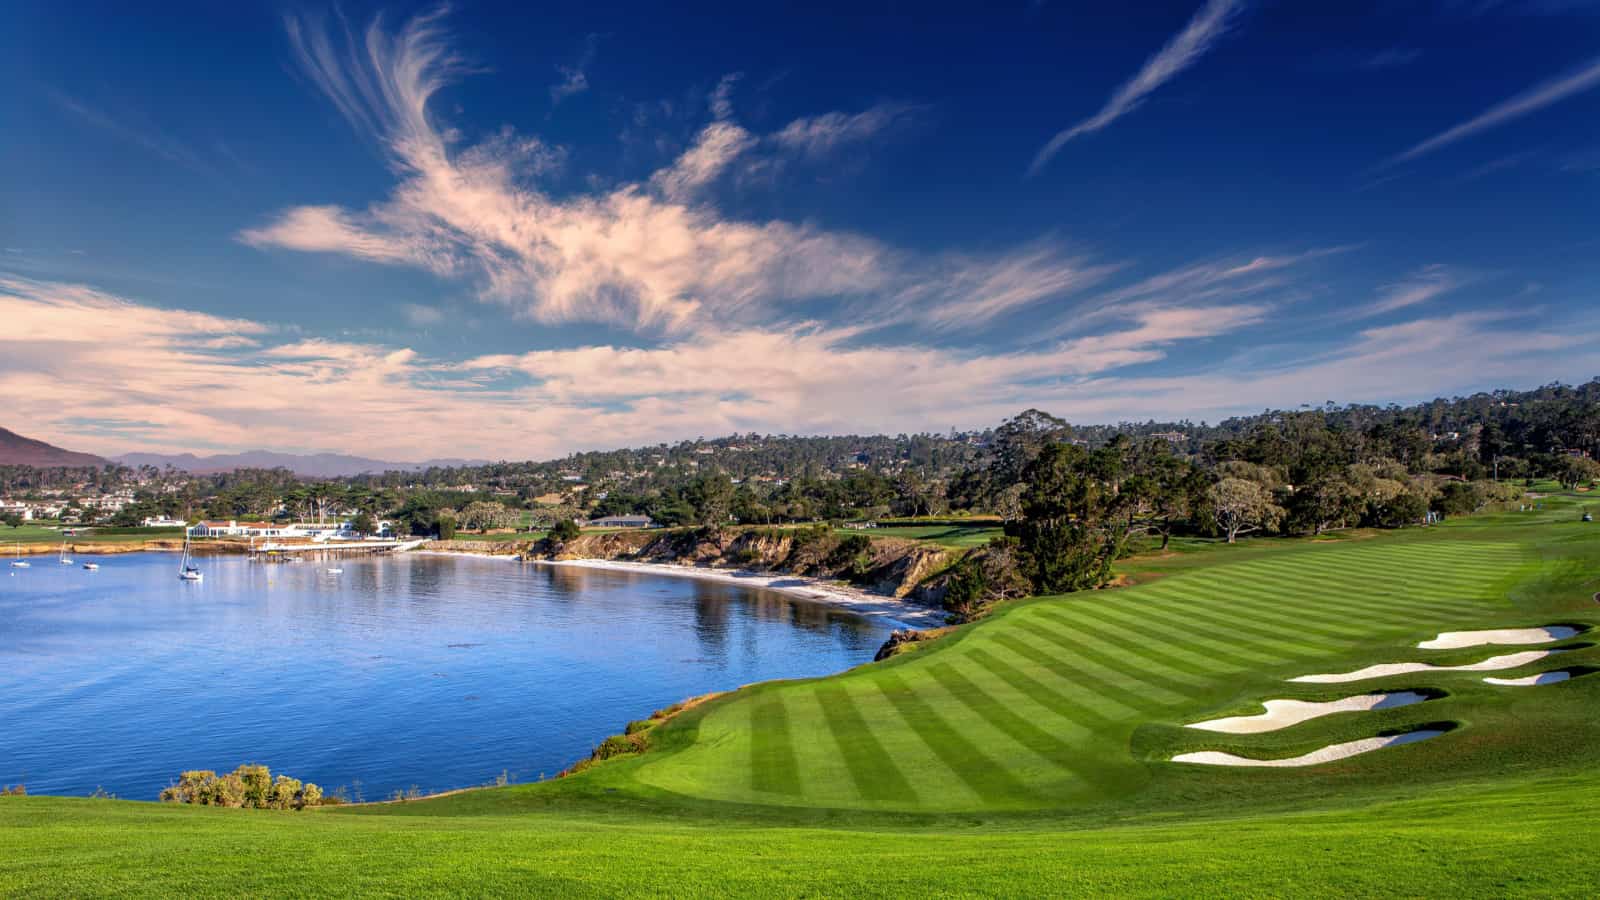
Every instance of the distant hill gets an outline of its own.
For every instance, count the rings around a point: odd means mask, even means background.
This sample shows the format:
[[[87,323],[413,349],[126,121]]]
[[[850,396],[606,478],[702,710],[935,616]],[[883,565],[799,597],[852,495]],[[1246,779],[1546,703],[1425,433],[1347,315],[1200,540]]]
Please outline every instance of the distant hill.
[[[91,454],[66,450],[41,441],[24,437],[0,427],[0,465],[23,465],[37,467],[98,467],[106,464],[107,460]]]
[[[115,461],[128,466],[149,465],[164,469],[167,465],[196,474],[211,474],[245,468],[286,468],[303,477],[324,478],[341,477],[389,471],[411,471],[437,467],[480,465],[482,461],[450,459],[429,460],[419,463],[392,462],[341,454],[326,453],[302,455],[264,451],[247,451],[242,453],[201,456],[191,453],[176,454],[130,453],[115,457]]]

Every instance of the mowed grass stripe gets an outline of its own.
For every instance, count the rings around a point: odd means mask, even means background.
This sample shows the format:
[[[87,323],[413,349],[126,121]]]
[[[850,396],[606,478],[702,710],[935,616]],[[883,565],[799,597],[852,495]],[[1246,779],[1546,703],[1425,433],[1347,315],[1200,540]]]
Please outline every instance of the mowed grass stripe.
[[[1216,651],[1259,663],[1281,659],[1283,647],[1297,647],[1316,653],[1326,652],[1326,648],[1346,646],[1353,638],[1348,632],[1303,628],[1298,621],[1268,621],[1249,613],[1228,613],[1195,601],[1186,591],[1169,588],[1160,598],[1129,596],[1125,602],[1099,604],[1084,613],[1164,633],[1192,634],[1194,642],[1214,646]],[[1240,641],[1241,634],[1253,637],[1256,641]]]
[[[1047,681],[1023,671],[985,648],[973,648],[964,655],[973,663],[982,667],[1049,712],[1093,734],[1102,734],[1115,729],[1120,722],[1085,704],[1070,692],[1070,685],[1053,678]]]
[[[1224,673],[1252,668],[1253,664],[1236,658],[1231,660],[1205,656],[1185,645],[1183,640],[1168,641],[1148,628],[1133,628],[1097,617],[1083,609],[1065,610],[1054,608],[1039,612],[1040,616],[1078,635],[1092,635],[1102,642],[1163,667],[1200,678],[1202,683],[1208,683]]]
[[[1170,705],[1152,701],[1148,696],[1121,686],[1070,662],[1064,657],[1026,641],[1017,632],[992,634],[988,640],[1014,654],[1050,672],[1058,678],[1100,701],[1119,707],[1126,712],[1139,716],[1150,716]]]
[[[1240,610],[1251,609],[1286,611],[1332,625],[1343,623],[1346,627],[1360,628],[1373,622],[1404,624],[1423,619],[1460,615],[1458,604],[1403,600],[1371,594],[1366,586],[1325,578],[1304,582],[1282,576],[1261,578],[1237,576],[1225,581],[1218,575],[1190,579],[1189,586],[1219,591],[1231,591]],[[1349,615],[1356,612],[1367,619],[1367,623],[1351,623]]]
[[[1495,579],[1489,575],[1475,575],[1436,560],[1429,564],[1400,562],[1345,571],[1341,576],[1330,576],[1326,569],[1312,566],[1286,566],[1270,568],[1253,563],[1243,563],[1214,573],[1217,577],[1230,572],[1240,579],[1253,583],[1279,584],[1289,588],[1325,593],[1331,586],[1339,586],[1358,597],[1395,599],[1390,596],[1397,593],[1406,595],[1403,602],[1431,609],[1455,609],[1477,601],[1477,597],[1449,596],[1484,589]]]
[[[1360,632],[1349,630],[1336,631],[1306,624],[1304,620],[1291,615],[1269,616],[1256,613],[1225,615],[1194,603],[1171,611],[1172,616],[1182,616],[1184,629],[1211,638],[1211,642],[1225,645],[1231,635],[1236,643],[1235,653],[1241,653],[1246,646],[1253,649],[1259,644],[1238,641],[1239,636],[1248,635],[1270,648],[1299,647],[1306,651],[1289,657],[1294,658],[1337,652],[1359,642],[1364,637]],[[1182,593],[1172,595],[1179,601],[1187,601],[1188,597]],[[1313,635],[1317,640],[1306,639]]]
[[[801,736],[791,744],[796,755],[802,789],[803,802],[807,805],[842,807],[868,805],[855,787],[855,781],[849,770],[844,751],[836,743],[827,724],[826,714],[814,691],[808,686],[785,690],[785,706],[789,711],[792,734]],[[902,760],[898,761],[903,773],[908,765]]]
[[[1081,638],[1061,629],[1038,617],[1034,617],[1028,629],[1029,636],[1048,641],[1085,662],[1173,697],[1175,702],[1183,702],[1190,698],[1207,692],[1208,684],[1188,678],[1180,679],[1166,671],[1141,668],[1125,657],[1105,653],[1086,644]]]
[[[1253,589],[1234,588],[1226,606],[1213,603],[1214,596],[1204,584],[1192,583],[1182,586],[1175,585],[1168,589],[1170,598],[1184,605],[1173,613],[1195,618],[1202,618],[1223,627],[1242,622],[1274,625],[1343,642],[1356,641],[1371,634],[1371,623],[1354,621],[1349,614],[1339,614],[1312,607],[1307,603],[1289,607],[1280,596],[1272,597]]]
[[[1245,670],[1282,663],[1289,660],[1328,652],[1324,645],[1301,640],[1294,633],[1255,628],[1242,621],[1228,620],[1223,628],[1215,628],[1196,623],[1198,616],[1182,610],[1184,620],[1181,625],[1170,624],[1146,613],[1136,621],[1105,604],[1092,607],[1085,606],[1071,610],[1073,616],[1103,623],[1109,626],[1122,626],[1169,644],[1183,646],[1187,653],[1213,659],[1230,669]],[[1240,639],[1240,635],[1249,635],[1261,640],[1263,647]],[[1285,648],[1299,648],[1310,653],[1293,651]]]
[[[931,752],[949,769],[951,774],[986,801],[999,804],[1028,798],[1032,792],[1007,769],[988,756],[942,716],[929,701],[907,685],[899,675],[893,672],[884,672],[876,679],[877,687],[902,718],[918,735]]]
[[[959,671],[949,662],[940,661],[929,665],[928,672],[954,699],[1015,742],[1031,751],[1067,775],[1087,783],[1085,773],[1072,763],[1076,745],[1048,731],[1014,711],[1010,705],[999,701],[975,681]],[[985,672],[980,677],[994,677]]]
[[[788,711],[785,707],[782,692],[775,690],[769,690],[754,701],[751,716],[750,752],[751,786],[757,792],[797,796],[801,793],[797,760],[793,748]]]
[[[915,804],[918,798],[904,776],[873,734],[872,729],[861,715],[847,689],[839,683],[824,683],[816,686],[813,693],[823,711],[830,733],[839,747],[858,793],[868,801]]]

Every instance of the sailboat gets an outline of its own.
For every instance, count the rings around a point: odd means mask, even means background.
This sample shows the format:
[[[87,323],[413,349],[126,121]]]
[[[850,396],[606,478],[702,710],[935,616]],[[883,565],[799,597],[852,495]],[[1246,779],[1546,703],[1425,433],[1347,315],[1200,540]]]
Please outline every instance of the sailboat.
[[[63,541],[59,555],[59,563],[62,565],[71,565],[74,561],[66,555],[66,542]]]
[[[20,542],[16,542],[15,559],[9,564],[14,568],[30,568],[30,563],[21,559],[20,550],[21,546]]]
[[[180,565],[178,576],[180,580],[197,582],[202,580],[203,576],[200,570],[190,562],[190,536],[186,531],[183,549],[183,555]]]

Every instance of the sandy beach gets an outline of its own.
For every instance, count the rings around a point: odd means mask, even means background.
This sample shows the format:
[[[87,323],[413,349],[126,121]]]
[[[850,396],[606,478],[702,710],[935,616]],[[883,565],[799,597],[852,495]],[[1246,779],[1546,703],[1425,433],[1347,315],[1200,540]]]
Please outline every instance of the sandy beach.
[[[534,564],[547,566],[594,569],[696,578],[780,592],[805,600],[844,607],[858,614],[879,619],[896,628],[924,629],[945,626],[945,613],[941,610],[832,583],[800,576],[644,562],[586,559],[582,560],[530,560]]]

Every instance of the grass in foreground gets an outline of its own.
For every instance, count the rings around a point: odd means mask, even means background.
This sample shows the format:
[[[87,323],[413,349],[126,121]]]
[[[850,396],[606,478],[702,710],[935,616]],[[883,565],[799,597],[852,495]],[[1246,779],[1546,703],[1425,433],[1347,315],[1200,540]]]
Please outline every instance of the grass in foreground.
[[[1200,547],[1135,562],[1136,587],[1021,603],[916,653],[826,679],[758,685],[697,708],[657,731],[657,750],[556,783],[477,791],[415,803],[280,814],[54,798],[0,798],[0,893],[259,893],[702,894],[1113,893],[1126,896],[1591,894],[1600,786],[1600,676],[1539,688],[1491,688],[1475,673],[1431,673],[1343,685],[1289,685],[1287,677],[1401,660],[1474,661],[1508,650],[1418,651],[1413,644],[1442,630],[1600,622],[1600,526],[1579,524],[1571,498],[1551,498],[1539,514],[1505,514],[1370,539]],[[1381,688],[1438,688],[1447,696],[1417,706],[1328,717],[1272,734],[1233,737],[1180,728],[1183,722],[1253,711],[1268,697],[1323,699]],[[1239,771],[1169,763],[1172,753],[1201,748],[1286,757],[1330,743],[1442,720],[1459,727],[1437,739],[1308,769]],[[1598,662],[1592,633],[1564,643],[1573,651],[1507,675]]]

